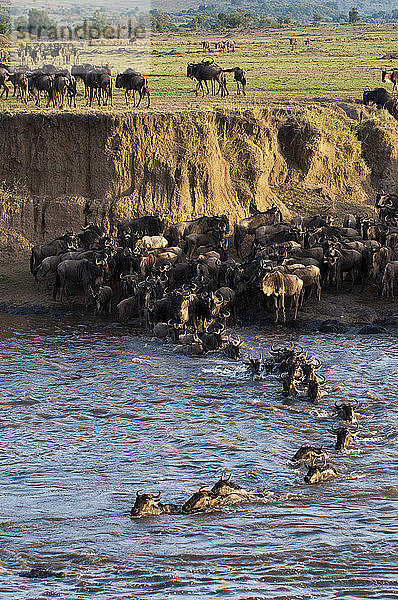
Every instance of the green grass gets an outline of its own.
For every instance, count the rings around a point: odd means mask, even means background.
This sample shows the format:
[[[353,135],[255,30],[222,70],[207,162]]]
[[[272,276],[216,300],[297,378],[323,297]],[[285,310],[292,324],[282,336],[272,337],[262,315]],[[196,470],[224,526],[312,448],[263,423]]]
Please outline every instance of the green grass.
[[[149,45],[145,39],[129,45],[125,40],[98,43],[90,46],[82,42],[79,63],[88,62],[96,64],[109,63],[115,74],[129,67],[134,67],[148,76],[152,97],[152,110],[166,111],[209,110],[222,107],[231,108],[264,105],[268,102],[346,99],[360,99],[364,88],[381,86],[381,67],[385,64],[392,66],[389,61],[379,60],[382,55],[398,47],[398,26],[394,24],[378,25],[363,24],[355,26],[341,25],[246,32],[230,32],[222,34],[156,34],[151,37]],[[235,40],[237,51],[229,54],[210,53],[210,57],[226,68],[240,66],[246,69],[248,81],[248,93],[246,97],[237,97],[232,75],[228,75],[229,96],[224,99],[218,97],[196,97],[194,92],[195,84],[185,76],[187,62],[198,62],[209,55],[201,51],[201,39],[208,39],[211,43],[226,36]],[[7,101],[1,99],[0,108],[11,111],[51,112],[54,109],[36,108],[31,101],[27,108],[14,99]],[[79,112],[108,112],[110,108],[94,106],[90,109],[85,105],[80,86]],[[115,111],[125,111],[123,91],[115,90]],[[296,37],[298,41],[297,51],[292,54],[288,41],[289,37]],[[308,50],[304,44],[304,39],[310,39],[311,45]]]

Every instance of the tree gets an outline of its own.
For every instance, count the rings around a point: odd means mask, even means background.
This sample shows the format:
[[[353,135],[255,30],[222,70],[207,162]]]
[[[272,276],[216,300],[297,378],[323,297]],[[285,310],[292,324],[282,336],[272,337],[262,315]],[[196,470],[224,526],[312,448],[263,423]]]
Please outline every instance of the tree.
[[[28,15],[28,23],[30,31],[40,31],[44,29],[49,29],[54,27],[54,22],[50,20],[50,19],[46,11],[41,9],[30,9]]]
[[[91,18],[90,37],[96,38],[100,38],[104,36],[105,31],[108,26],[108,20],[106,14],[99,10],[96,10],[93,14]]]
[[[23,32],[27,32],[29,27],[29,23],[27,18],[24,16],[20,16],[15,19],[14,24],[14,28],[16,31]]]
[[[7,35],[10,33],[11,27],[11,21],[10,17],[9,10],[7,7],[0,7],[0,34]]]
[[[156,32],[175,31],[178,29],[172,21],[171,17],[169,14],[157,9],[150,10],[150,19],[151,27],[152,31]]]
[[[360,21],[359,12],[357,7],[353,7],[349,12],[349,23],[356,23]]]
[[[324,20],[324,16],[319,12],[315,12],[313,15],[313,19],[314,23],[318,24]]]
[[[392,19],[394,20],[398,20],[398,9],[393,9],[392,12]]]

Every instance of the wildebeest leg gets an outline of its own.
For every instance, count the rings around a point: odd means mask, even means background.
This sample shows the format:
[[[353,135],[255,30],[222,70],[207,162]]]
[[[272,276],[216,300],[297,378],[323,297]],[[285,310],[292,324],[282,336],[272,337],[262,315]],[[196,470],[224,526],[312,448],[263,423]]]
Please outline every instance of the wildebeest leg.
[[[297,318],[297,317],[299,306],[300,304],[300,308],[302,306],[304,295],[304,288],[302,288],[302,290],[298,292],[294,295],[295,304],[295,308],[294,319],[295,321]]]
[[[129,91],[131,90],[125,89],[125,102],[128,107],[128,101]]]
[[[285,298],[284,294],[281,294],[280,297],[280,305],[282,313],[282,318],[284,324],[286,321],[285,303]]]
[[[275,312],[275,320],[276,324],[278,322],[279,312],[279,303],[278,298],[274,293],[273,297]]]

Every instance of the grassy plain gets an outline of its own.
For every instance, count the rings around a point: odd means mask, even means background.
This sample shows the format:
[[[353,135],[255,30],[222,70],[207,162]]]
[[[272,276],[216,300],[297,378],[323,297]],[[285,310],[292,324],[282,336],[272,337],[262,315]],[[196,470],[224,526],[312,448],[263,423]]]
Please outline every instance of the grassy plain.
[[[220,107],[233,108],[253,106],[263,106],[269,102],[275,103],[345,100],[360,99],[364,87],[374,88],[381,85],[381,66],[393,66],[395,62],[380,58],[398,49],[398,24],[360,24],[355,26],[349,25],[338,25],[275,30],[240,31],[209,35],[198,33],[153,34],[150,39],[138,40],[132,44],[125,40],[94,41],[91,46],[85,42],[80,43],[79,63],[110,64],[114,75],[131,66],[148,76],[152,97],[152,109],[162,111],[207,110]],[[247,70],[248,86],[246,97],[236,96],[236,88],[231,75],[228,76],[230,95],[224,99],[218,96],[196,97],[194,92],[195,84],[185,76],[187,62],[200,62],[204,57],[213,59],[225,68],[240,66]],[[201,39],[209,40],[213,49],[215,40],[230,38],[236,42],[236,53],[202,52]],[[18,101],[1,99],[0,109],[14,111],[27,110]],[[125,110],[123,91],[115,90],[114,111]],[[78,111],[98,112],[98,105],[90,109],[85,106],[80,85]],[[294,36],[298,41],[297,50],[291,51],[289,41]],[[28,111],[44,110],[35,108],[30,101]],[[303,43],[307,39],[311,41],[309,48]],[[99,110],[110,111],[106,106]]]

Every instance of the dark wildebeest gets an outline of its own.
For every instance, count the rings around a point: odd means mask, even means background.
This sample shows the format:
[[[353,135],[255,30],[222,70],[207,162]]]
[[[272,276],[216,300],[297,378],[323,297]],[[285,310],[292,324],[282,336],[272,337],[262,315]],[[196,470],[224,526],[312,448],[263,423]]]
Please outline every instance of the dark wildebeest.
[[[65,98],[67,94],[70,80],[70,78],[64,75],[60,74],[55,74],[52,88],[51,92],[53,101],[56,105],[58,103],[59,108],[64,109]]]
[[[101,315],[105,313],[111,314],[112,306],[113,291],[111,287],[107,286],[101,286],[95,291],[89,289],[95,303],[94,314]]]
[[[250,217],[241,220],[236,223],[234,227],[234,245],[239,257],[242,258],[241,249],[242,251],[242,244],[247,234],[253,234],[258,227],[264,225],[273,225],[279,223],[282,219],[281,213],[277,206],[273,205],[271,208],[264,212],[260,212]]]
[[[229,504],[233,504],[239,502],[249,499],[251,494],[246,490],[239,485],[231,481],[232,476],[231,472],[226,478],[227,471],[223,471],[219,480],[215,483],[211,489],[212,492],[218,496],[221,496],[227,499]]]
[[[153,236],[161,235],[164,230],[164,224],[158,216],[148,215],[143,217],[134,219],[126,219],[119,222],[117,228],[119,237],[127,233],[137,233],[142,236],[146,235]]]
[[[194,220],[179,222],[171,225],[169,229],[168,236],[171,243],[175,244],[179,244],[181,240],[186,238],[190,234],[203,234],[213,230],[218,230],[222,235],[222,237],[229,232],[229,225],[228,218],[225,214],[220,216],[204,216]]]
[[[225,77],[223,73],[223,69],[218,65],[214,64],[214,61],[203,61],[200,63],[189,63],[187,67],[187,77],[194,79],[198,82],[196,90],[196,95],[198,95],[199,88],[202,92],[202,98],[205,94],[203,83],[204,81],[207,87],[207,81],[212,81],[212,92],[214,95],[214,84],[217,82],[221,91],[221,96],[229,95],[227,90]]]
[[[223,73],[234,73],[234,80],[237,84],[237,94],[240,95],[241,93],[245,96],[246,95],[246,91],[245,91],[247,83],[246,77],[246,73],[242,68],[238,67],[233,67],[235,68],[227,69],[223,69]]]
[[[47,108],[52,100],[54,108],[55,104],[52,92],[53,88],[54,76],[43,73],[35,73],[28,77],[28,88],[30,93],[34,96],[36,96],[36,100],[35,102],[38,107],[40,107],[40,99],[42,92],[47,96]]]
[[[98,105],[100,106],[102,101],[102,105],[108,105],[108,100],[111,107],[113,104],[113,84],[112,77],[108,73],[100,72],[98,79],[98,92],[97,90],[98,98]]]
[[[56,300],[59,291],[60,293],[60,301],[62,302],[66,289],[67,283],[71,282],[82,286],[85,298],[85,304],[87,305],[89,297],[89,292],[90,286],[94,287],[98,284],[102,283],[104,270],[103,263],[94,263],[87,259],[80,260],[67,260],[60,263],[57,268],[56,277],[53,293],[54,300]]]
[[[58,254],[69,250],[76,249],[76,236],[72,233],[67,232],[67,233],[47,244],[39,245],[33,247],[31,252],[30,263],[30,269],[32,274],[35,275],[43,259],[50,256],[54,256]]]
[[[5,67],[0,67],[0,89],[2,89],[0,96],[1,99],[4,93],[5,94],[5,98],[7,101],[9,93],[9,87],[6,85],[6,81],[10,74],[7,69],[3,68]]]
[[[382,77],[381,79],[384,84],[386,81],[390,81],[393,85],[392,91],[395,92],[397,88],[398,80],[398,69],[391,69],[389,70],[383,67],[382,72]]]
[[[155,516],[163,514],[174,514],[180,512],[177,506],[172,504],[164,504],[160,502],[160,500],[162,493],[160,492],[155,496],[150,493],[140,493],[140,489],[136,494],[136,499],[134,505],[131,510],[130,514],[132,517],[145,516]]]
[[[398,114],[397,101],[392,94],[388,93],[384,88],[377,88],[373,90],[365,90],[363,93],[363,101],[364,105],[376,104],[378,108],[385,108],[394,118],[398,119]]]
[[[390,219],[398,214],[398,194],[394,193],[389,194],[378,194],[376,198],[376,208],[379,208],[379,216],[380,220],[384,223]]]
[[[133,93],[133,103],[134,107],[139,106],[142,99],[146,96],[148,100],[147,108],[150,108],[150,94],[147,79],[142,74],[131,69],[128,69],[121,74],[118,74],[116,78],[116,87],[125,89],[125,99],[127,106],[131,92]],[[138,91],[139,99],[137,105],[135,95]]]
[[[77,236],[80,248],[86,249],[90,249],[96,243],[98,243],[103,233],[100,227],[90,222],[88,225],[82,227],[82,233],[79,233]]]
[[[329,432],[336,436],[336,440],[335,449],[339,451],[348,448],[354,444],[354,439],[356,432],[358,428],[358,424],[354,424],[356,429],[353,431],[350,430],[349,425],[337,425],[337,427],[335,423],[329,431]]]
[[[71,74],[78,82],[79,78],[83,82],[85,89],[85,97],[87,97],[88,91],[87,84],[86,86],[85,78],[87,73],[95,68],[93,64],[84,63],[86,64],[80,65],[76,65],[72,66],[71,70]]]
[[[334,409],[338,416],[341,420],[346,421],[350,423],[356,423],[357,421],[355,410],[360,406],[359,402],[355,402],[354,404],[345,402],[346,403],[338,403],[336,400],[335,405],[335,409]]]

